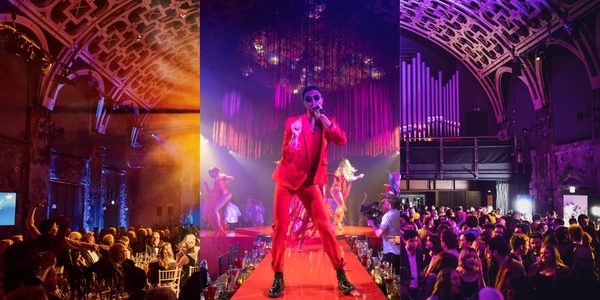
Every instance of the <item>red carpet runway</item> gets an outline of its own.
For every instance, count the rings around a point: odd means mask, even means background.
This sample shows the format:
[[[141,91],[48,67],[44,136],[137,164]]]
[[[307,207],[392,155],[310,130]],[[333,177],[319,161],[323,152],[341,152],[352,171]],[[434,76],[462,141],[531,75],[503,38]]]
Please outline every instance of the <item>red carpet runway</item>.
[[[347,263],[345,267],[348,279],[358,288],[353,294],[346,296],[337,288],[336,274],[321,244],[313,241],[313,242],[304,245],[303,249],[299,251],[297,245],[290,245],[287,250],[285,261],[284,278],[286,286],[284,294],[280,299],[308,299],[312,300],[355,299],[387,299],[352,252],[349,245],[343,240],[337,241],[342,250],[344,258]],[[269,253],[235,294],[232,299],[239,300],[270,299],[266,295],[266,290],[271,286],[273,278],[273,272],[271,268],[271,257]]]

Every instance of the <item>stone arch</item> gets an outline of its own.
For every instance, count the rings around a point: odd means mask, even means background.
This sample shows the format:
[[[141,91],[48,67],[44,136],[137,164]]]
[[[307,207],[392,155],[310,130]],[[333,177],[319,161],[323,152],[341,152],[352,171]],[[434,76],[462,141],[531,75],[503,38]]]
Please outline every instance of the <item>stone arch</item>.
[[[39,26],[28,18],[20,15],[14,20],[15,24],[16,23],[24,26],[32,31],[36,38],[39,43],[39,45],[44,51],[49,53],[49,49],[47,40],[44,33]],[[0,22],[7,23],[12,23],[14,18],[9,14],[0,14]]]
[[[66,78],[70,80],[80,77],[85,77],[92,80],[96,85],[101,95],[100,99],[104,99],[105,93],[105,89],[104,80],[102,76],[96,71],[91,69],[82,69],[69,74]],[[46,99],[46,106],[49,110],[53,110],[57,97],[61,89],[64,87],[65,83],[58,83],[54,91],[48,99]]]

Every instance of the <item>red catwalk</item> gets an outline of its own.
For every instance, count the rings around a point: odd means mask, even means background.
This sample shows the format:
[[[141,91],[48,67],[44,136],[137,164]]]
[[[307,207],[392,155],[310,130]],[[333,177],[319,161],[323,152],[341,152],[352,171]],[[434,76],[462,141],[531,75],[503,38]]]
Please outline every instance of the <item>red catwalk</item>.
[[[337,288],[336,272],[332,267],[319,239],[310,239],[316,243],[304,246],[302,252],[292,245],[286,249],[285,256],[286,262],[284,268],[286,287],[280,299],[308,299],[312,300],[355,299],[387,299],[352,252],[350,246],[343,240],[337,241],[346,264],[347,277],[355,285],[356,289],[351,295],[346,296]],[[257,268],[234,295],[232,300],[243,300],[268,299],[265,289],[273,280],[273,272],[271,268],[272,257],[268,254]]]

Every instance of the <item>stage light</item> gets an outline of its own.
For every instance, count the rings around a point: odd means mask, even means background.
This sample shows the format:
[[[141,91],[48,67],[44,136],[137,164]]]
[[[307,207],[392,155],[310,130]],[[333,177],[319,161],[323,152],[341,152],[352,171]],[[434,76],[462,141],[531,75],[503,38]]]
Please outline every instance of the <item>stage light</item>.
[[[517,195],[517,198],[515,202],[515,210],[520,213],[528,219],[530,219],[533,213],[533,200],[530,195]]]
[[[486,191],[489,193],[491,193],[491,190]]]
[[[600,206],[593,206],[595,207],[591,207],[590,212],[591,210],[591,214],[597,217],[600,217]]]
[[[111,200],[111,205],[114,205],[115,203],[115,201],[113,200]]]
[[[569,186],[569,192],[572,194],[576,192],[576,187],[574,186]]]

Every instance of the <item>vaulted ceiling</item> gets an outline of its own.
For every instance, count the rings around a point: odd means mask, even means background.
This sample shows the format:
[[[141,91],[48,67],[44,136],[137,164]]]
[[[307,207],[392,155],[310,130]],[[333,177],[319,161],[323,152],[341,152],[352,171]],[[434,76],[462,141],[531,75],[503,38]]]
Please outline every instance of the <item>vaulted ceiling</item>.
[[[101,92],[117,101],[131,100],[142,108],[151,109],[167,98],[181,98],[194,94],[193,103],[198,101],[196,90],[199,82],[199,0],[139,0],[131,1],[109,0],[31,0],[9,0],[20,12],[30,19],[61,45],[56,46],[50,45],[48,50],[57,62],[55,73],[67,75],[78,70],[77,60],[82,60],[101,75],[106,82],[102,85],[114,87]]]

